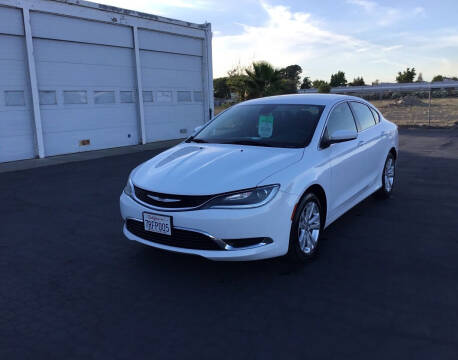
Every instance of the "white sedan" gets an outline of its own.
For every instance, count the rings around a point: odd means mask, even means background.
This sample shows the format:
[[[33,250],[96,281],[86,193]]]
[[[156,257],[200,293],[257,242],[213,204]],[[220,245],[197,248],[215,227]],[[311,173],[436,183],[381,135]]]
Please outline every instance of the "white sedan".
[[[285,255],[296,261],[305,261],[316,255],[323,230],[344,213],[375,192],[382,197],[388,197],[392,193],[398,147],[398,133],[396,125],[386,120],[373,105],[357,97],[319,94],[303,94],[269,97],[243,102],[221,113],[182,143],[163,152],[135,168],[131,173],[120,199],[121,213],[124,220],[124,234],[128,239],[166,250],[198,255],[215,260],[254,260]]]

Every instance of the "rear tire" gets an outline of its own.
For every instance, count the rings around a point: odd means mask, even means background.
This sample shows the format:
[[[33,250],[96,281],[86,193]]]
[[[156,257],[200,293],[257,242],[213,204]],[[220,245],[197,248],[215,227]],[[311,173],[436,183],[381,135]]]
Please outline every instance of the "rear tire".
[[[319,198],[313,193],[308,193],[302,199],[296,209],[291,227],[288,253],[287,256],[288,260],[294,263],[304,263],[314,258],[317,254],[324,222],[324,216]]]
[[[392,193],[394,184],[395,176],[395,165],[396,161],[394,155],[390,152],[387,157],[384,166],[382,174],[382,187],[378,190],[377,195],[379,198],[386,199],[390,197]]]

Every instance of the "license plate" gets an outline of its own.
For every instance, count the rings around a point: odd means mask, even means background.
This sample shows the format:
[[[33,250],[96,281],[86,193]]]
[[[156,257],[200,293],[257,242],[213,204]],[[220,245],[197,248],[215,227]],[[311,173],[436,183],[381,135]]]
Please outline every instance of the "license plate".
[[[145,231],[148,231],[167,235],[171,235],[171,230],[172,218],[169,216],[158,215],[149,213],[144,213],[143,215],[144,227]]]

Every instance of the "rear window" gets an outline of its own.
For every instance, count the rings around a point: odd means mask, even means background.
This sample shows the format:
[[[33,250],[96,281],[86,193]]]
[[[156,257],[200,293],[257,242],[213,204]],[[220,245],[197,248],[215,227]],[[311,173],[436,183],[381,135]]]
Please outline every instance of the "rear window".
[[[355,102],[351,102],[351,106],[355,114],[357,122],[358,122],[358,129],[359,131],[363,131],[372,126],[376,124],[375,123],[374,117],[369,107],[361,103]]]
[[[379,123],[380,121],[380,116],[379,114],[375,109],[371,108],[370,109],[374,117],[376,123]]]

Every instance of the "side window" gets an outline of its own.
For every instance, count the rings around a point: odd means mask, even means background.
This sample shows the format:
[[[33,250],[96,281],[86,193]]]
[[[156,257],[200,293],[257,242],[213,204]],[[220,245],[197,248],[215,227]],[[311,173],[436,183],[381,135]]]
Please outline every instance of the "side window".
[[[372,108],[370,108],[371,111],[374,117],[376,123],[379,123],[380,121],[380,116],[378,112]]]
[[[346,102],[338,105],[333,109],[328,121],[327,128],[327,135],[330,136],[337,130],[344,130],[357,131],[357,130],[353,116],[348,104]]]
[[[351,102],[351,105],[354,112],[359,125],[359,131],[362,131],[376,124],[375,123],[374,117],[369,107],[361,103],[357,102]]]

